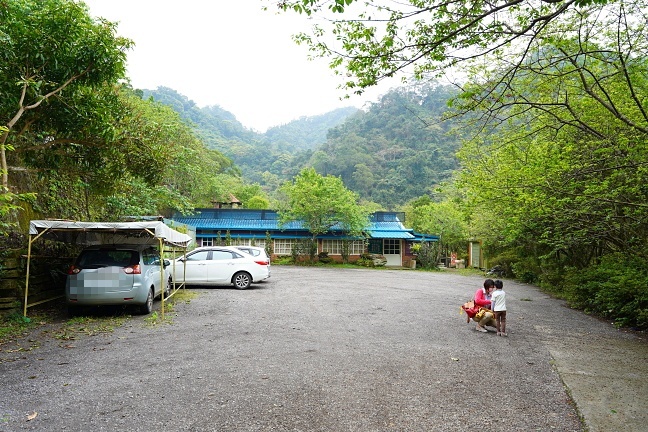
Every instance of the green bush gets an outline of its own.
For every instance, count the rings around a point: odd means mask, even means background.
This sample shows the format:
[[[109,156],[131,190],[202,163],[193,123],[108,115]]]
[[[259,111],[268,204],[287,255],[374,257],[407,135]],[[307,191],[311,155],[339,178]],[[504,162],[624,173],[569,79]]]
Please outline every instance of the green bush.
[[[417,267],[427,269],[436,268],[440,254],[438,242],[423,242],[425,243],[416,244],[412,246],[412,251],[415,255],[417,264]]]
[[[293,260],[292,256],[279,256],[274,259],[272,263],[276,265],[286,265],[295,264],[294,260]]]
[[[318,255],[318,261],[321,263],[327,264],[333,262],[333,259],[328,256],[328,252],[320,252]]]
[[[505,268],[507,275],[511,275],[522,282],[527,283],[537,283],[540,278],[541,270],[536,263],[531,259],[527,258],[516,261],[512,260],[508,260]]]
[[[580,270],[573,269],[565,275],[563,290],[564,296],[571,305],[597,315],[613,320],[616,326],[624,326],[642,329],[648,329],[648,262],[643,258],[638,256],[630,257],[617,253],[608,255],[602,258],[599,264]]]

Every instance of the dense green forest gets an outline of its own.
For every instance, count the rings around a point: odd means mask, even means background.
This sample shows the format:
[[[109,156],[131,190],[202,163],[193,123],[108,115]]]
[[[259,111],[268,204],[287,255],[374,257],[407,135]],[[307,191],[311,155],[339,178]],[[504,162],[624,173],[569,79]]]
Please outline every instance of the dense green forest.
[[[366,111],[353,108],[342,108],[320,116],[300,118],[285,125],[274,127],[262,135],[249,130],[239,123],[234,115],[217,106],[198,108],[193,101],[169,88],[144,91],[144,95],[170,106],[191,123],[210,148],[216,149],[232,159],[247,181],[261,184],[270,195],[284,182],[290,180],[304,168],[312,166],[321,174],[340,177],[348,188],[360,195],[365,202],[375,202],[380,209],[395,209],[412,199],[431,193],[442,182],[449,179],[458,166],[455,154],[459,146],[458,138],[449,134],[454,122],[444,119],[449,99],[458,92],[448,86],[426,85],[392,90],[370,106]]]
[[[392,90],[366,111],[358,113],[342,124],[330,130],[327,141],[310,155],[306,163],[322,173],[341,177],[345,184],[367,201],[374,202],[389,210],[395,210],[409,201],[423,195],[433,195],[435,190],[442,182],[450,179],[454,171],[459,167],[456,155],[460,141],[456,136],[449,133],[456,124],[443,118],[448,109],[447,102],[457,92],[446,86],[428,86],[413,88],[404,88]]]
[[[325,142],[329,129],[343,122],[359,110],[351,107],[338,109],[322,115],[310,117],[303,117],[287,124],[273,127],[264,133],[259,133],[246,128],[236,119],[235,115],[216,105],[200,108],[185,96],[170,88],[160,87],[154,90],[144,90],[145,97],[170,106],[192,125],[207,147],[221,152],[233,160],[247,181],[263,185],[266,192],[272,195],[282,182],[290,179],[299,172],[301,166],[295,166],[295,161],[307,159],[298,155],[309,151]]]

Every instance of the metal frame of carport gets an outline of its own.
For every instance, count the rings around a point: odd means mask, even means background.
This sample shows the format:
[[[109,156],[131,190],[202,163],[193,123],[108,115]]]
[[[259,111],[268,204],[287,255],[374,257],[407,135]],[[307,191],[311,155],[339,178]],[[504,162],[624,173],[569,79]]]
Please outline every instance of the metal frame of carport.
[[[175,261],[173,268],[173,292],[165,299],[164,260],[164,248],[165,244],[183,248],[186,255],[188,245],[192,240],[190,236],[178,232],[169,227],[160,220],[148,222],[89,222],[67,221],[33,221],[30,224],[24,299],[23,304],[23,316],[27,318],[27,308],[60,298],[59,296],[29,304],[28,299],[32,244],[42,237],[70,243],[74,242],[86,245],[97,244],[118,244],[122,243],[145,244],[154,244],[154,242],[144,241],[157,239],[160,253],[161,318],[164,319],[165,302],[176,293],[175,272]],[[113,242],[106,242],[105,238],[112,238]],[[184,288],[184,282],[179,286]]]

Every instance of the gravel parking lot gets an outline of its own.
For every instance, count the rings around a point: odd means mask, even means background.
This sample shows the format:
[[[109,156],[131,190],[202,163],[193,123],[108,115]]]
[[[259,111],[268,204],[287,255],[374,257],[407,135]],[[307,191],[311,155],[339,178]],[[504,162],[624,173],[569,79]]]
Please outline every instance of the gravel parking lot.
[[[559,352],[567,328],[574,333],[598,325],[600,333],[615,332],[597,321],[573,311],[533,287],[506,280],[509,338],[479,333],[459,313],[459,305],[471,297],[484,278],[460,276],[455,273],[400,270],[341,269],[273,266],[271,279],[242,292],[231,288],[194,289],[200,296],[187,304],[177,304],[168,324],[150,327],[143,317],[135,317],[109,334],[82,338],[69,345],[42,334],[41,347],[29,353],[0,353],[2,377],[0,393],[0,431],[428,431],[586,431],[556,368],[552,353]]]

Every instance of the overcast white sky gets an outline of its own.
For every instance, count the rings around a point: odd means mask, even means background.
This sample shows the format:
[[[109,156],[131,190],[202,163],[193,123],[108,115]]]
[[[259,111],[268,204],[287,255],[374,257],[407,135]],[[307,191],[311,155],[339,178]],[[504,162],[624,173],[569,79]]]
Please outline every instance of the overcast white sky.
[[[323,59],[308,61],[307,47],[296,45],[291,38],[293,34],[310,29],[311,24],[307,17],[293,13],[277,15],[274,11],[262,11],[262,0],[84,0],[93,15],[119,23],[118,34],[134,40],[136,47],[128,53],[128,73],[134,87],[152,89],[161,86],[171,87],[195,102],[200,106],[217,105],[233,113],[242,124],[261,132],[269,127],[287,123],[302,116],[318,115],[337,108],[351,105],[361,107],[365,101],[374,101],[387,90],[374,89],[365,96],[340,101],[345,92],[336,88],[340,82],[328,67],[328,61]]]

